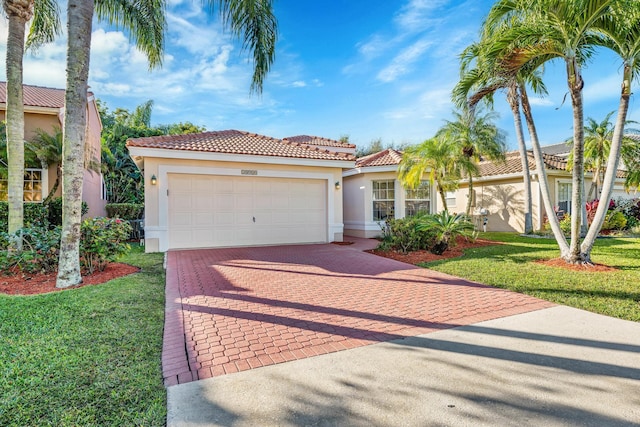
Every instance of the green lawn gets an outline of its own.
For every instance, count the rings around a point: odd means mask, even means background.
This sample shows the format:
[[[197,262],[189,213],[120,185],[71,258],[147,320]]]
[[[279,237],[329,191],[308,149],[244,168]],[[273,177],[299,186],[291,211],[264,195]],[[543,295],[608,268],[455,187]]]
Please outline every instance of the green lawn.
[[[166,418],[166,392],[162,382],[161,355],[164,308],[164,271],[162,267],[162,254],[143,254],[138,247],[120,261],[142,267],[142,272],[103,284],[37,296],[0,296],[0,426],[85,426],[164,425]]]
[[[462,258],[426,263],[421,266],[491,285],[523,293],[554,302],[606,315],[634,321],[640,321],[640,238],[599,238],[592,253],[593,262],[619,268],[614,272],[575,272],[555,267],[548,267],[532,262],[539,259],[559,258],[559,251],[555,240],[543,238],[528,238],[509,233],[481,233],[480,238],[504,242],[500,245],[469,249]]]

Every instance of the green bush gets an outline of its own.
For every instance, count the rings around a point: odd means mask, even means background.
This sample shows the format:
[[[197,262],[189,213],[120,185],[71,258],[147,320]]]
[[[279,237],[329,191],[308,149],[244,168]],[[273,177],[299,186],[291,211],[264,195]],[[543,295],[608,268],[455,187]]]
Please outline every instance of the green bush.
[[[107,216],[111,218],[119,218],[127,220],[134,220],[141,219],[144,213],[144,204],[128,203],[108,203],[106,207]]]
[[[567,214],[566,213],[560,222],[560,227],[564,234],[567,235],[571,233],[571,215]]]
[[[429,249],[433,254],[440,255],[449,248],[449,246],[453,245],[458,237],[462,237],[473,240],[477,237],[477,232],[469,217],[463,214],[452,214],[445,210],[437,214],[427,216],[415,227],[420,231],[428,231],[433,237],[433,243]]]
[[[618,210],[608,211],[601,229],[605,231],[623,230],[627,224],[627,220],[625,216],[621,211]]]
[[[81,229],[80,256],[81,266],[90,274],[97,270],[102,271],[110,261],[114,261],[119,256],[127,252],[130,248],[126,242],[131,232],[131,227],[127,221],[115,218],[90,218],[82,222]]]
[[[57,227],[51,230],[46,227],[31,227],[20,230],[11,236],[6,233],[0,233],[0,244],[2,251],[0,255],[0,269],[7,271],[12,268],[31,273],[44,272],[51,272],[56,270],[59,256],[60,238],[60,229]],[[7,250],[10,240],[16,238],[21,232],[24,249],[20,252]]]
[[[48,206],[41,203],[36,203],[28,202],[24,204],[24,226],[27,227],[35,226],[37,227],[49,225],[48,217],[49,213]],[[4,201],[0,201],[0,231],[6,233],[8,230],[8,202]]]
[[[378,249],[385,250],[392,249],[401,251],[403,253],[423,249],[427,249],[432,245],[434,238],[433,234],[428,230],[418,230],[418,225],[422,223],[426,217],[425,214],[401,219],[390,219],[386,220],[386,225],[384,229],[383,241]]]
[[[48,221],[51,227],[59,226],[62,225],[62,197],[56,197],[49,200],[46,204],[48,207]],[[88,211],[88,207],[87,203],[83,201],[81,211],[82,215],[85,215]]]

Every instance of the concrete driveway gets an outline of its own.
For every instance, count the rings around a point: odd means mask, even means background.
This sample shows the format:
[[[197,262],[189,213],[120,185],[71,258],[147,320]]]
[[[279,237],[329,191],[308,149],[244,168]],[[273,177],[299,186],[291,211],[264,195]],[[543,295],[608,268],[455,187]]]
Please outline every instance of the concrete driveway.
[[[640,325],[560,306],[364,253],[363,249],[376,243],[358,238],[352,246],[320,245],[180,251],[167,254],[167,310],[162,368],[168,388],[168,426],[316,426],[575,425],[640,425]]]

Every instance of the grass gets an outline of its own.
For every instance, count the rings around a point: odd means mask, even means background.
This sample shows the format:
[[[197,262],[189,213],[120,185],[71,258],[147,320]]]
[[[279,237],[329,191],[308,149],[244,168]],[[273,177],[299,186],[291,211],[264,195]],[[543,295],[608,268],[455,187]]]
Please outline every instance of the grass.
[[[608,238],[598,239],[592,253],[593,262],[617,268],[615,272],[590,272],[586,267],[584,271],[571,271],[556,267],[548,267],[531,261],[542,259],[550,259],[559,257],[559,249],[554,239],[522,237],[511,233],[482,233],[481,238],[503,242],[501,245],[482,247],[467,250],[462,258],[444,260],[421,264],[425,267],[490,285],[523,293],[550,301],[606,315],[633,321],[640,321],[640,238]]]
[[[103,284],[36,296],[0,296],[0,426],[50,425],[55,426],[164,425],[166,418],[166,392],[162,382],[161,356],[164,309],[164,271],[162,267],[162,254],[144,254],[140,248],[135,248],[122,261],[142,268],[142,272]]]

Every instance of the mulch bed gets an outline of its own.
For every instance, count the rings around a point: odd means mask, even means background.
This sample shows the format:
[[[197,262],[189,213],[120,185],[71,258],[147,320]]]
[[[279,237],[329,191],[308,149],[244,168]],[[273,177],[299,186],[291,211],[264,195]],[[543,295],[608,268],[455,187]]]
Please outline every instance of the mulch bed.
[[[47,273],[36,273],[16,272],[12,275],[0,275],[0,293],[12,295],[30,295],[46,293],[70,289],[75,289],[84,286],[104,283],[110,280],[138,272],[140,269],[131,265],[122,263],[109,263],[104,271],[97,271],[89,275],[83,275],[83,283],[77,286],[61,289],[55,287],[57,272]]]
[[[584,265],[578,264],[570,264],[561,258],[554,258],[556,259],[544,260],[539,260],[535,262],[543,265],[566,269],[566,270],[586,272],[609,272],[618,271],[617,268],[608,266],[601,264]]]
[[[366,251],[376,255],[385,257],[410,264],[416,265],[422,263],[435,261],[459,257],[463,255],[464,250],[476,247],[488,246],[502,244],[499,242],[477,239],[473,242],[463,239],[458,239],[455,246],[450,246],[448,250],[441,255],[436,255],[426,250],[413,251],[405,254],[392,250],[388,251],[372,250]]]
[[[393,250],[387,251],[382,251],[374,249],[366,252],[414,265],[435,261],[459,257],[464,255],[464,250],[476,247],[488,246],[501,244],[500,242],[478,239],[474,243],[465,239],[458,239],[455,246],[451,247],[441,255],[436,255],[426,250],[415,251],[404,254]],[[600,264],[584,265],[570,264],[559,258],[554,259],[533,261],[539,264],[560,268],[573,271],[590,272],[608,272],[617,271],[617,268]]]

